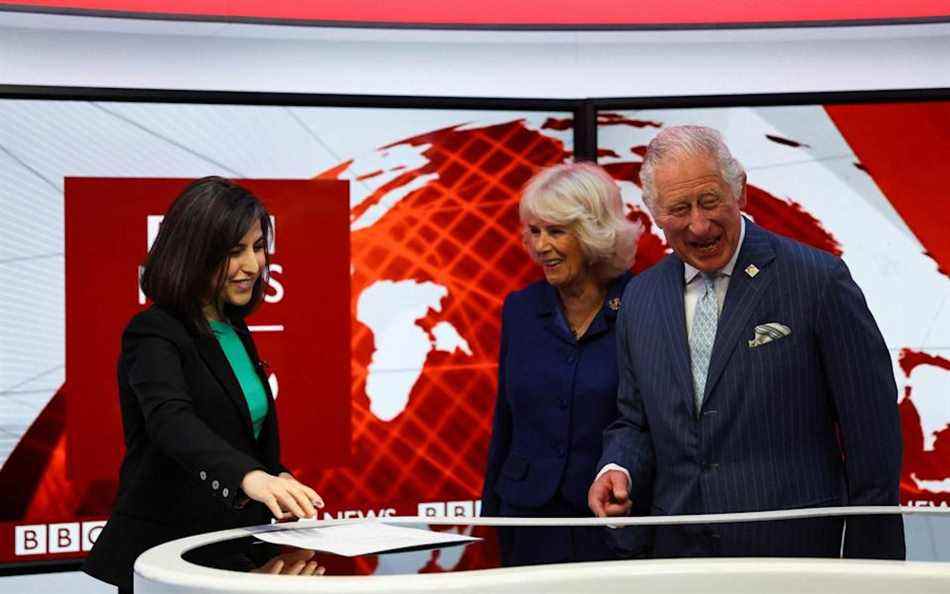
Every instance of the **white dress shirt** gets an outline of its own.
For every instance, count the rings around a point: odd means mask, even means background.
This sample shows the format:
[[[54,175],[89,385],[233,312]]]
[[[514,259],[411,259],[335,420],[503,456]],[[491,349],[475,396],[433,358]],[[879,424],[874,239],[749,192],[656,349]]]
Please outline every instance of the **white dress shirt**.
[[[685,316],[687,335],[687,342],[692,329],[692,324],[696,306],[704,291],[700,270],[684,262],[684,294]],[[728,263],[715,273],[714,282],[719,312],[721,314],[730,279],[732,275],[744,240],[746,227],[745,218],[740,216],[740,234],[737,247]],[[630,483],[630,475],[628,470],[617,464],[611,463],[604,466],[598,473],[596,478],[611,470],[619,470],[627,476],[629,489]]]

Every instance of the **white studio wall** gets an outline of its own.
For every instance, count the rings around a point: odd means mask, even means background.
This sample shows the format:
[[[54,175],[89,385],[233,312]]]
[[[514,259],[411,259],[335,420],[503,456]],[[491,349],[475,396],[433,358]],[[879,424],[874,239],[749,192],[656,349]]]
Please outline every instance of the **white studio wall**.
[[[170,89],[435,96],[546,98],[590,98],[928,88],[950,86],[946,58],[950,49],[950,24],[662,31],[489,31],[328,28],[138,20],[35,14],[3,13],[0,17],[0,82],[7,84]]]

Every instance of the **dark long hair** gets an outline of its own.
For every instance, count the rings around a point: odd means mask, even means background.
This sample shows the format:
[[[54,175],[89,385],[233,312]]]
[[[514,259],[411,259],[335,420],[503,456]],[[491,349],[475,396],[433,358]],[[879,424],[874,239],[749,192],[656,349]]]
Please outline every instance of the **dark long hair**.
[[[220,292],[226,281],[229,252],[255,224],[260,223],[265,246],[270,246],[271,228],[270,217],[261,202],[249,191],[229,180],[214,175],[193,181],[185,188],[167,210],[157,236],[145,260],[140,282],[143,293],[155,303],[177,315],[196,333],[209,334],[210,329],[202,310],[204,305]],[[265,249],[265,266],[255,284],[250,301],[240,308],[226,303],[222,314],[228,317],[244,317],[256,308],[263,299],[269,263],[269,252]]]

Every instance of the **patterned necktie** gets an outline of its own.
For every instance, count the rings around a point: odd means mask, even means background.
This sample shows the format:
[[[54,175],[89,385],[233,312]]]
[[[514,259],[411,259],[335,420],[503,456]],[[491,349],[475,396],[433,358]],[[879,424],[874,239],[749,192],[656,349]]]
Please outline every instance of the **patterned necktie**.
[[[719,313],[714,281],[714,277],[706,273],[701,273],[705,291],[696,305],[692,323],[692,330],[689,337],[691,364],[695,394],[695,408],[697,417],[702,405],[710,360],[716,334]]]

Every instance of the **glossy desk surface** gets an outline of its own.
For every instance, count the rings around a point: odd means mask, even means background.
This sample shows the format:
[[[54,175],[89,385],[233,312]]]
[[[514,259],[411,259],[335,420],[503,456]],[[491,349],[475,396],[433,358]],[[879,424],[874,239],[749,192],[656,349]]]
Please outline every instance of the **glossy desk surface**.
[[[417,548],[372,555],[348,557],[273,545],[257,540],[253,532],[295,527],[291,525],[230,530],[184,538],[155,547],[139,557],[135,567],[136,594],[216,594],[224,592],[314,592],[403,594],[413,592],[493,593],[520,594],[537,593],[568,594],[587,592],[628,594],[635,591],[699,594],[797,594],[803,591],[842,594],[950,593],[950,563],[816,559],[770,559],[766,558],[631,560],[500,568],[497,556],[497,528],[486,526],[434,526],[430,529],[455,531],[482,538],[479,542],[450,546]]]

